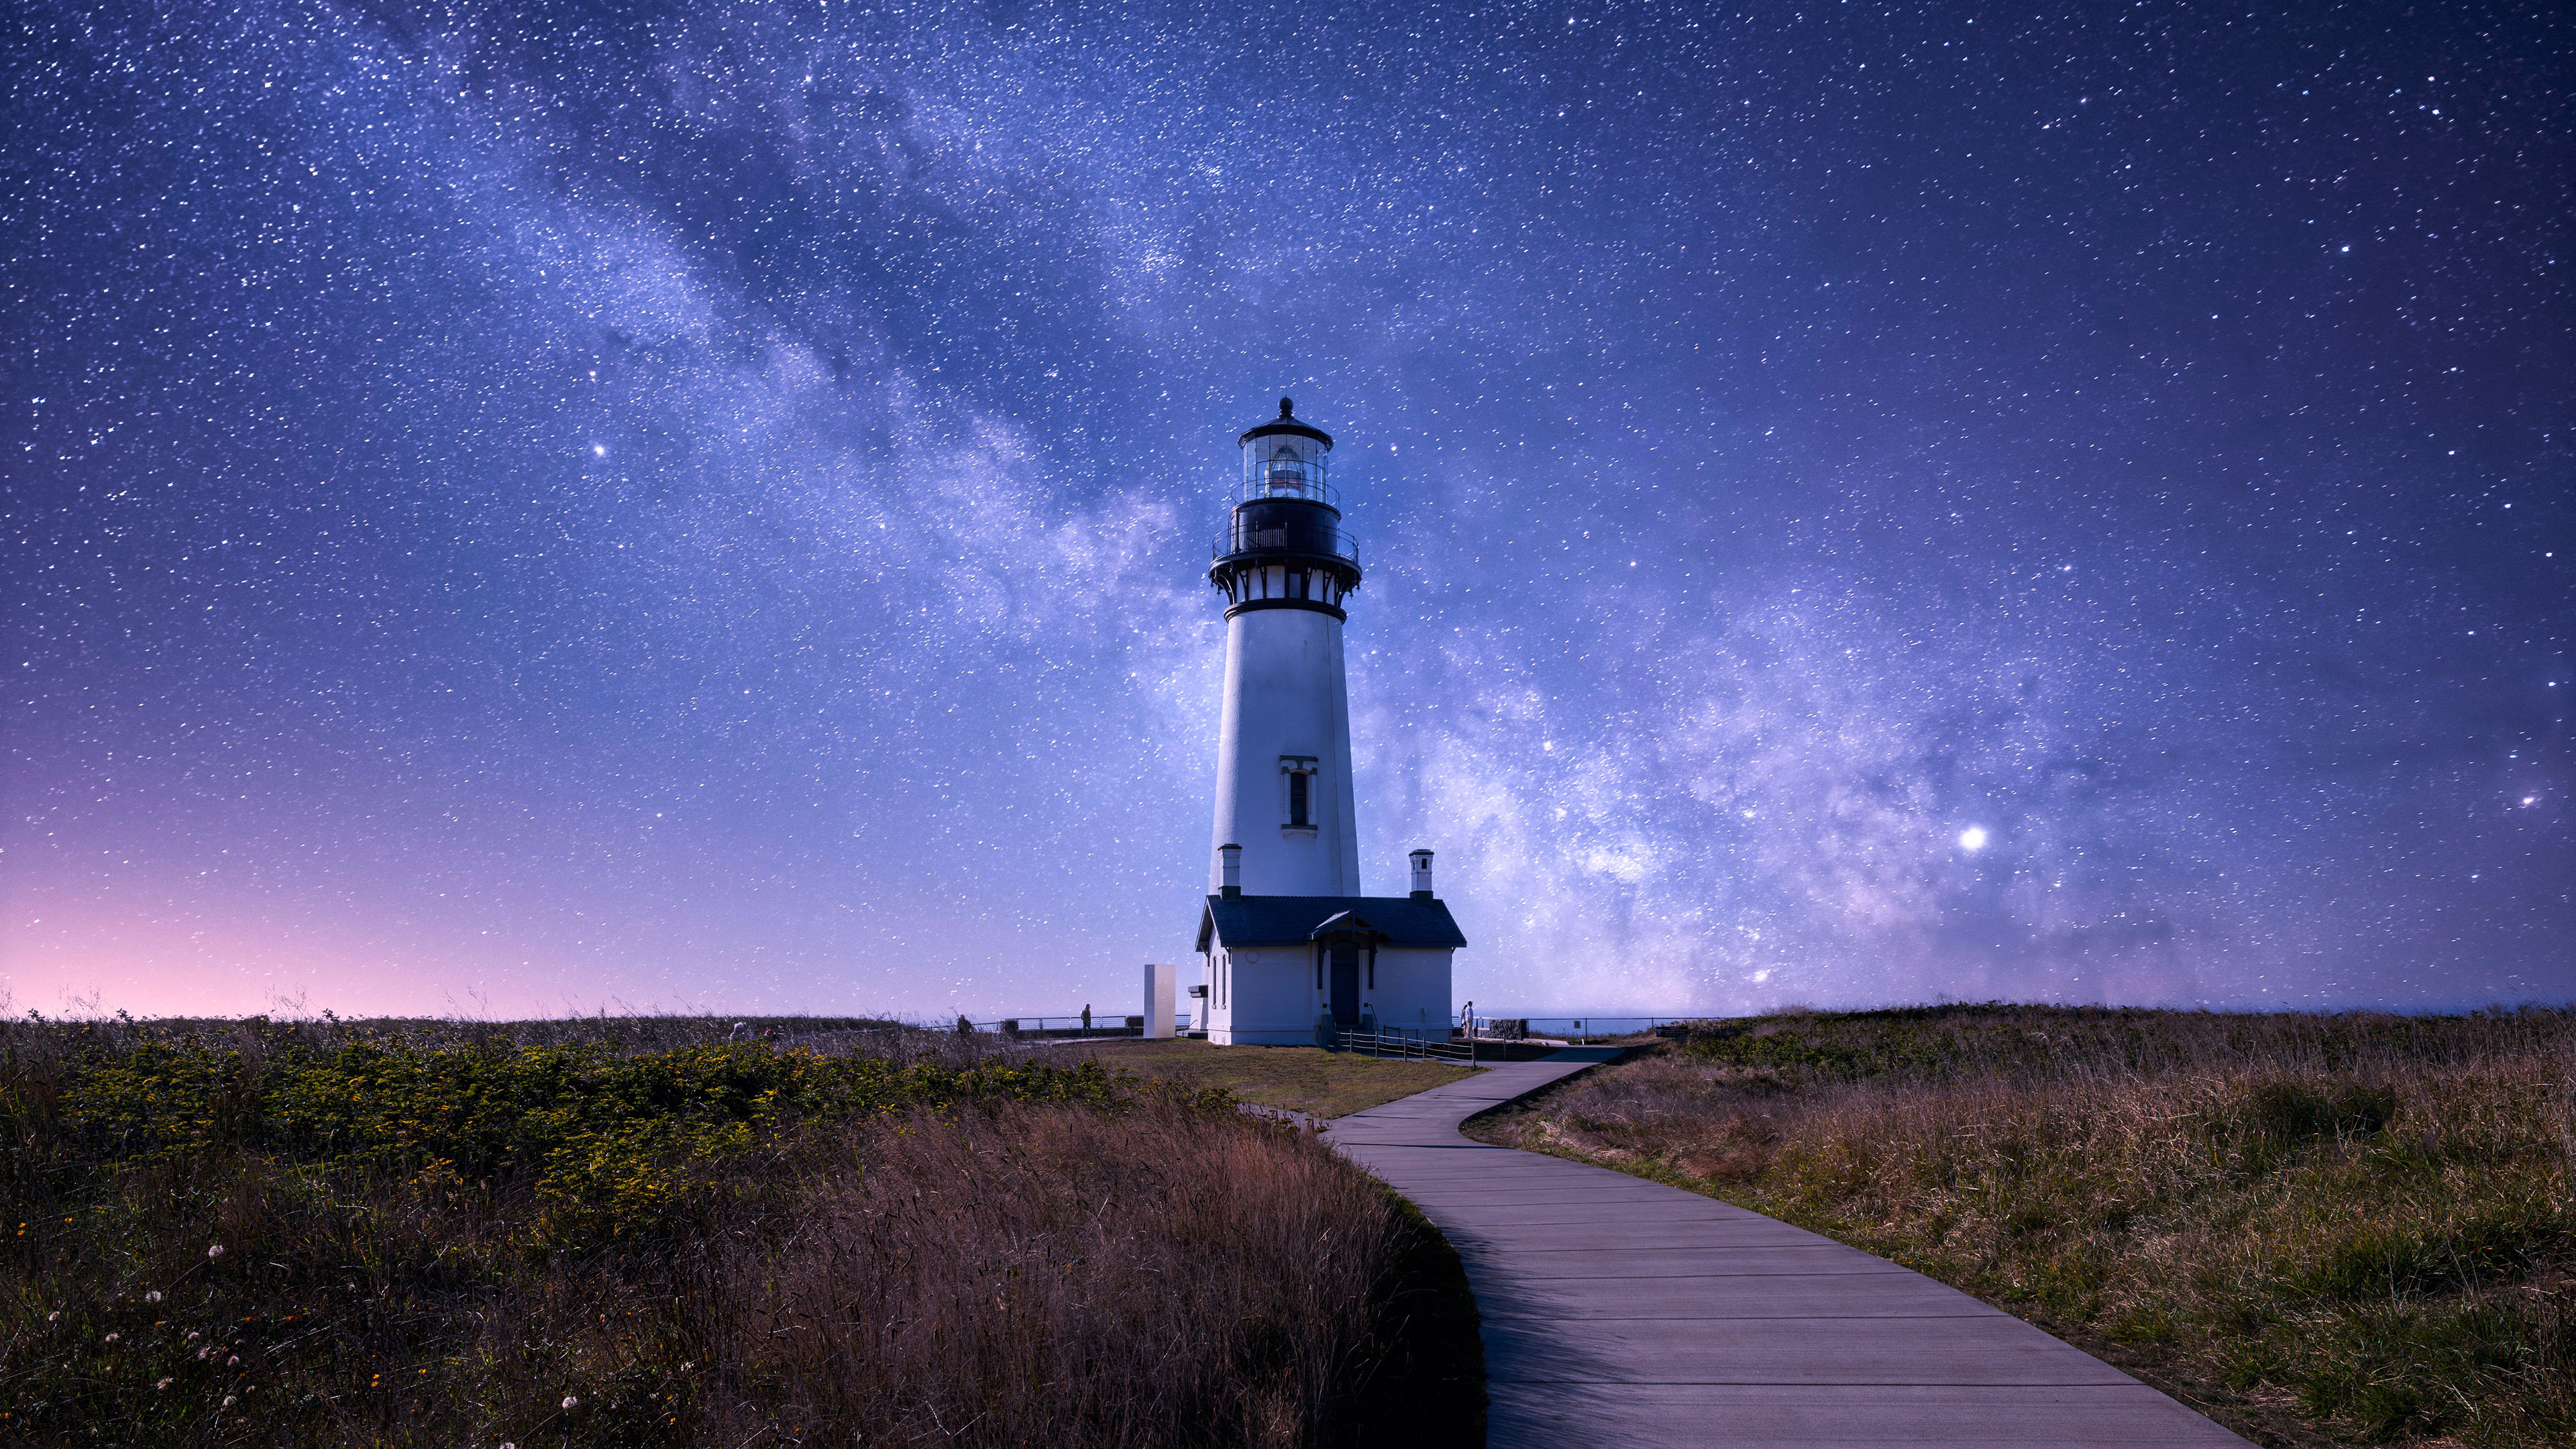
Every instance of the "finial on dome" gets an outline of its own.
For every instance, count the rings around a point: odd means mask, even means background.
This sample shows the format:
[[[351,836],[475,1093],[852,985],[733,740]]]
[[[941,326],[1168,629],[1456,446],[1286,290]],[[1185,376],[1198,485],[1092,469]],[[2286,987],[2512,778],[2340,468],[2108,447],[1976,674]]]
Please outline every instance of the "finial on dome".
[[[1277,417],[1260,423],[1239,435],[1238,443],[1247,444],[1256,439],[1285,435],[1308,438],[1329,449],[1333,444],[1329,434],[1295,417],[1292,397],[1282,396]]]

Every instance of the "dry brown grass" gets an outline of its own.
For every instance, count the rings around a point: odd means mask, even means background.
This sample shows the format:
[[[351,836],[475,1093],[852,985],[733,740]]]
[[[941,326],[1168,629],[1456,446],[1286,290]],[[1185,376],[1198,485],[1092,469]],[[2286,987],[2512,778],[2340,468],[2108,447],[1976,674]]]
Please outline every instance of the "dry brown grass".
[[[765,1427],[839,1442],[973,1444],[1305,1444],[1322,1436],[1369,1345],[1376,1287],[1393,1266],[1395,1224],[1383,1195],[1308,1136],[1207,1112],[1040,1107],[872,1122],[808,1146],[793,1209],[749,1222],[712,1217],[676,1263],[661,1366],[693,1360],[697,1441],[732,1444]],[[591,1334],[590,1353],[611,1362],[628,1357]]]
[[[1469,1076],[1469,1068],[1435,1062],[1385,1059],[1308,1047],[1238,1045],[1218,1047],[1202,1040],[1088,1043],[1065,1049],[1152,1078],[1226,1090],[1247,1102],[1328,1118],[1342,1116]]]
[[[2576,1014],[2542,1010],[2441,1018],[2129,1012],[1986,1007],[1770,1018],[1705,1024],[1684,1048],[1667,1045],[1478,1125],[1480,1135],[1670,1180],[1799,1223],[1918,1268],[2067,1336],[2262,1440],[2291,1444],[2556,1445],[2576,1442],[2576,1088],[2570,1085]]]

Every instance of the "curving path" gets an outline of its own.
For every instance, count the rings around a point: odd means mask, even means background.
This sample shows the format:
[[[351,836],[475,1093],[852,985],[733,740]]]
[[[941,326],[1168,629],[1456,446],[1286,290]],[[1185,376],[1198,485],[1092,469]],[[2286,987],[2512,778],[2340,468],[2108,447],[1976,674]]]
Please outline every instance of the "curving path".
[[[2148,1386],[2002,1312],[1891,1262],[1731,1205],[1624,1174],[1465,1139],[1462,1121],[1617,1054],[1605,1049],[1570,1049],[1538,1062],[1512,1064],[1331,1122],[1328,1140],[1418,1205],[1460,1252],[1482,1316],[1490,1405],[1488,1443],[1498,1446],[1680,1445],[1779,1446],[2243,1446],[2246,1442]]]

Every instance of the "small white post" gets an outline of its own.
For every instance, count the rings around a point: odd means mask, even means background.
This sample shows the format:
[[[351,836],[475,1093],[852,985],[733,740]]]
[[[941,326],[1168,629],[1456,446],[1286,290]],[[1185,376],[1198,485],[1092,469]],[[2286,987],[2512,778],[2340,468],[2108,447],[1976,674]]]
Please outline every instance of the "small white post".
[[[1175,1036],[1175,999],[1177,967],[1171,964],[1147,964],[1144,969],[1144,1037],[1151,1039],[1169,1039]]]

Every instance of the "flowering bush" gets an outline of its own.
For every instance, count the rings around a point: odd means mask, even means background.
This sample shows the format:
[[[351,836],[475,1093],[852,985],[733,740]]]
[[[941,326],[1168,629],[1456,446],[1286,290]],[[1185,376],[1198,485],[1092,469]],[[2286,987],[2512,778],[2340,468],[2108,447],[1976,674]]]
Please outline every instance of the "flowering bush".
[[[312,1166],[427,1173],[434,1182],[528,1182],[545,1211],[530,1227],[534,1246],[573,1246],[650,1230],[703,1169],[750,1151],[785,1124],[973,1102],[1060,1102],[1109,1107],[1132,1091],[1094,1063],[911,1064],[731,1042],[622,1056],[607,1044],[513,1046],[501,1041],[424,1047],[396,1039],[361,1038],[315,1048],[280,1030],[247,1044],[188,1036],[85,1051],[71,1063],[61,1096],[62,1144],[72,1158],[101,1166],[179,1164],[237,1150]]]

